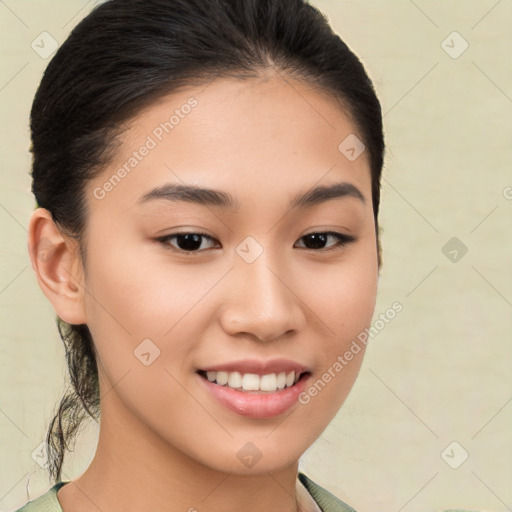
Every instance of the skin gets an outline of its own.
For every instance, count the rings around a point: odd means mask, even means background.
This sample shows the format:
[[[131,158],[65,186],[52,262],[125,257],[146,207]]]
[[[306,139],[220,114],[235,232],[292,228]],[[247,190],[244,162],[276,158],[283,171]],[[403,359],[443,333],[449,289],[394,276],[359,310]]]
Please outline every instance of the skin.
[[[88,222],[86,232],[87,259],[85,269],[72,240],[61,233],[45,209],[37,209],[31,217],[29,240],[32,263],[40,285],[59,317],[70,323],[89,325],[98,355],[101,398],[101,420],[98,449],[87,471],[57,493],[64,512],[147,510],[183,511],[191,509],[214,511],[295,511],[298,459],[328,425],[346,398],[358,374],[364,349],[306,405],[298,403],[277,418],[255,419],[240,416],[210,398],[198,381],[196,369],[236,359],[285,357],[304,364],[311,370],[313,383],[346,351],[358,334],[370,325],[375,305],[378,276],[376,239],[367,151],[352,162],[337,149],[342,140],[357,130],[338,102],[318,89],[277,75],[269,74],[243,81],[225,79],[170,95],[134,118],[113,161],[98,178],[87,184]],[[156,127],[193,96],[199,103],[152,151],[101,200],[93,194],[140,147]],[[166,183],[198,185],[230,193],[240,204],[239,210],[163,199],[137,204],[142,194]],[[348,181],[359,189],[366,201],[348,196],[327,200],[312,206],[289,208],[291,198],[315,186]],[[176,240],[158,243],[156,238],[181,232],[206,233],[218,242],[204,241],[201,252],[186,254],[178,249]],[[356,241],[342,247],[330,237],[327,249],[307,249],[300,244],[306,234],[330,231],[356,236]],[[250,265],[236,253],[237,246],[250,235],[264,250]],[[133,352],[147,338],[160,349],[160,356],[146,367]],[[263,457],[249,469],[236,455],[247,442],[253,442]]]

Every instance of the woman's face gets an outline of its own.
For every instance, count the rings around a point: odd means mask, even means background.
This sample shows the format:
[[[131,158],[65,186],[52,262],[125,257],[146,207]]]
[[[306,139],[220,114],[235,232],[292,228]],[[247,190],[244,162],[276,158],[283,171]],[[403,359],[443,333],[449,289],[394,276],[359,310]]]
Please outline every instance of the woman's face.
[[[355,137],[356,128],[334,100],[313,88],[274,76],[243,81],[219,80],[205,86],[184,90],[160,101],[133,120],[111,165],[85,189],[89,213],[86,235],[87,259],[84,287],[84,312],[97,349],[101,388],[102,420],[111,442],[143,432],[145,442],[224,472],[261,473],[292,465],[323,431],[348,395],[360,367],[365,345],[352,343],[370,324],[375,304],[378,274],[377,252],[368,155]]]

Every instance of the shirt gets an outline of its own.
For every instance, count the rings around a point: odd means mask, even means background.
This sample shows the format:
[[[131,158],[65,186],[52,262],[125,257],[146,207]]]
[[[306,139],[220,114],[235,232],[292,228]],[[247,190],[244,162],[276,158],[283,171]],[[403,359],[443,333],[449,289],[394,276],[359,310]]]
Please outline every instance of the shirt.
[[[314,482],[303,473],[299,472],[298,478],[321,512],[355,512],[354,509]],[[57,493],[60,488],[68,482],[58,482],[39,497],[29,501],[15,512],[63,512],[57,497]]]

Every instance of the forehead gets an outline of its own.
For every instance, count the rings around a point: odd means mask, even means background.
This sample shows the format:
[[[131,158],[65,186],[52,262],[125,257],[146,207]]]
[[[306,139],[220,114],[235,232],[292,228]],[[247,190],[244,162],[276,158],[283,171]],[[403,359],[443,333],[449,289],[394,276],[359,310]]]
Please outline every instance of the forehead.
[[[307,187],[323,182],[346,180],[368,192],[371,186],[370,171],[366,150],[353,159],[353,153],[346,153],[347,140],[359,152],[363,146],[355,126],[339,102],[319,89],[281,76],[266,76],[243,80],[221,79],[202,86],[186,88],[161,99],[144,110],[131,120],[113,161],[90,185],[91,189],[99,187],[108,189],[103,204],[117,202],[127,207],[136,204],[145,191],[168,182],[194,184],[227,190],[242,202],[258,196],[259,200],[271,199],[278,193],[290,197]]]

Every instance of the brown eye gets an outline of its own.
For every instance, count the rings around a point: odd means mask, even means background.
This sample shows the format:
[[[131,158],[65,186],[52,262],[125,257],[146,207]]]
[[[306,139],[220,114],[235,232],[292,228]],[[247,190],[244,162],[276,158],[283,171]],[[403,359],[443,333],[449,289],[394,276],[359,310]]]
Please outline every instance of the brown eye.
[[[314,232],[316,233],[311,233],[302,237],[299,241],[302,241],[302,245],[298,246],[315,250],[322,249],[328,249],[332,247],[343,246],[355,241],[355,237],[334,232]]]
[[[187,252],[199,252],[206,249],[214,247],[216,241],[211,237],[205,234],[197,233],[179,233],[166,236],[157,240],[163,244],[170,245],[176,249]]]

